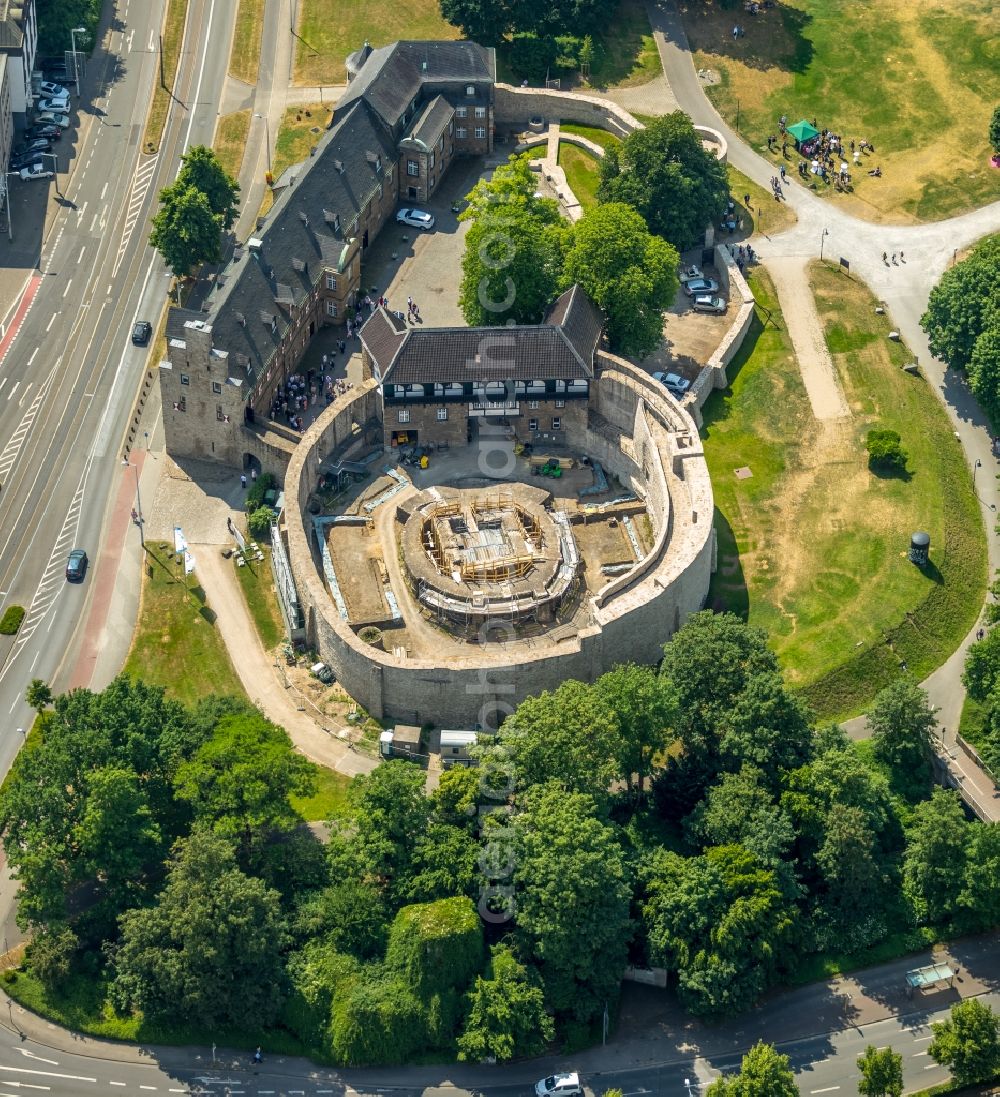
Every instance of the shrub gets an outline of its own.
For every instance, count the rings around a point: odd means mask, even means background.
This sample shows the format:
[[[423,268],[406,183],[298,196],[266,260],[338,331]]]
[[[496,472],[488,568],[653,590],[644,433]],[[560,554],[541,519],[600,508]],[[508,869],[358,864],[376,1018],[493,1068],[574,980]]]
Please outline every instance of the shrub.
[[[392,924],[386,955],[386,968],[404,977],[407,984],[426,1001],[433,996],[455,988],[464,989],[481,969],[483,958],[482,923],[472,901],[463,895],[424,904],[414,904],[401,909]]]
[[[260,540],[269,536],[271,525],[274,520],[274,511],[268,506],[262,505],[248,513],[247,520],[247,526],[251,537]]]
[[[1000,159],[1000,106],[997,106],[993,112],[989,128],[989,140],[995,156]]]
[[[877,428],[867,432],[866,445],[869,456],[869,468],[890,471],[905,471],[908,456],[906,451],[901,444],[901,437],[896,431],[886,428]]]
[[[401,977],[393,976],[376,966],[361,971],[335,994],[330,1025],[330,1049],[335,1060],[347,1066],[389,1065],[404,1062],[418,1051],[426,1048],[427,1025],[424,1006]]]
[[[71,973],[73,962],[79,943],[77,937],[68,926],[53,925],[44,929],[34,937],[27,951],[27,965],[31,971],[48,990],[56,990],[65,984]]]
[[[25,609],[18,605],[10,605],[0,619],[0,634],[7,635],[15,635],[19,629],[25,616]]]
[[[271,473],[263,473],[252,483],[247,492],[245,506],[248,514],[253,512],[260,508],[264,501],[265,494],[277,486],[277,479]]]

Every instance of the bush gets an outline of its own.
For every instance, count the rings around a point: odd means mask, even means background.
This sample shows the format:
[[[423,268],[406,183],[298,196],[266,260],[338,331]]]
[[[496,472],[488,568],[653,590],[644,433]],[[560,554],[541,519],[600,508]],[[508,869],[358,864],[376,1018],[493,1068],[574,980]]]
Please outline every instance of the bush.
[[[877,428],[867,432],[866,445],[869,456],[869,468],[888,471],[905,471],[908,456],[901,444],[901,437],[896,431],[886,428]]]
[[[262,506],[265,494],[277,486],[277,479],[271,473],[262,473],[256,480],[252,482],[247,492],[245,506],[247,513],[252,513]]]
[[[48,990],[57,990],[65,984],[71,973],[73,962],[79,943],[77,937],[68,926],[53,925],[44,929],[34,937],[27,951],[27,965],[31,972]]]
[[[991,120],[989,130],[989,140],[995,156],[1000,158],[1000,106],[997,106],[994,110]]]
[[[386,968],[402,976],[408,985],[425,1001],[453,989],[464,989],[481,969],[483,958],[482,923],[472,901],[468,897],[458,896],[424,904],[416,904],[401,908],[391,927],[386,955]]]
[[[269,536],[271,525],[274,520],[274,511],[268,506],[262,505],[248,513],[247,520],[248,533],[255,539],[260,540]]]
[[[19,629],[25,616],[25,609],[18,605],[10,605],[0,619],[0,634],[7,635],[15,635]]]
[[[418,1051],[426,1049],[427,1026],[424,1006],[401,978],[392,976],[376,966],[362,971],[339,990],[334,999],[330,1028],[330,1049],[336,1061],[346,1066],[392,1065],[406,1061]]]

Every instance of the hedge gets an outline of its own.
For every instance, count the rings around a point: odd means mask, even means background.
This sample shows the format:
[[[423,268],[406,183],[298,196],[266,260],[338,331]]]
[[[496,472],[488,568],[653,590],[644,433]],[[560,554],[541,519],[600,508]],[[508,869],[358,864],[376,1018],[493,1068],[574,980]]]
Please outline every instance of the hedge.
[[[18,605],[10,605],[0,619],[0,634],[7,635],[15,635],[18,631],[23,621],[26,612],[24,608]]]

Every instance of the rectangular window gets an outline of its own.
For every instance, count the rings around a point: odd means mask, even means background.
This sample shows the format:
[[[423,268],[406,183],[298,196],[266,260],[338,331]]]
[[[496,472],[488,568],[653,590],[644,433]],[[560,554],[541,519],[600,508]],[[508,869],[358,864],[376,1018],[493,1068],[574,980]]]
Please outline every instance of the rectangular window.
[[[538,418],[529,418],[528,425],[529,431],[533,432],[537,432],[538,428]]]
[[[410,410],[407,408],[400,408],[398,411],[398,422],[401,424],[407,424],[410,420]]]
[[[456,132],[456,139],[465,139],[467,135],[467,131],[465,127],[457,127]]]
[[[467,118],[468,107],[460,106],[456,108],[455,115],[459,118]]]
[[[217,382],[212,382],[212,392],[217,395],[221,395],[222,391],[222,387],[221,383]]]
[[[448,418],[448,409],[445,407],[439,407],[436,414],[438,421],[446,421]]]
[[[408,159],[407,162],[407,175],[411,177],[418,177],[420,173],[419,161]]]
[[[466,85],[466,97],[474,97],[476,93],[476,89],[474,85]]]
[[[180,376],[180,383],[183,385],[189,385],[190,382],[189,375],[182,373]]]
[[[561,399],[555,399],[554,404],[555,408],[559,409],[565,407],[565,400]]]
[[[552,430],[557,431],[561,430],[561,419],[558,417],[553,417],[552,422]]]
[[[444,148],[444,140],[443,135],[439,140],[438,147],[438,151],[443,152]],[[449,133],[451,130],[451,124],[449,124]]]
[[[380,201],[383,196],[383,184],[380,182],[377,187],[377,197]]]
[[[528,405],[530,410],[538,410],[539,406],[539,400],[530,400]]]
[[[486,115],[486,107],[475,107],[475,117],[478,119],[485,119]]]
[[[336,317],[338,314],[338,307],[336,303],[332,301],[326,301],[326,314],[331,317]]]
[[[432,151],[430,155],[430,168],[434,169],[436,165],[436,154]]]
[[[326,289],[336,291],[337,287],[337,278],[334,274],[326,273]]]
[[[217,406],[217,421],[224,422],[228,419],[224,412],[221,404]]]
[[[485,139],[486,135],[486,131],[484,127],[476,127],[474,133],[475,131],[475,139]]]

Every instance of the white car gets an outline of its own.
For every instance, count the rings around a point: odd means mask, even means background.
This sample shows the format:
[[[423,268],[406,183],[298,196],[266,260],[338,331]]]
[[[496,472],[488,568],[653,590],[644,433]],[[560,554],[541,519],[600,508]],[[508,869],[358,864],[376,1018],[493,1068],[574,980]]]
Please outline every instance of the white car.
[[[435,223],[435,219],[432,214],[416,209],[400,209],[396,216],[396,222],[423,231],[428,231],[434,228]]]
[[[22,180],[46,179],[52,177],[53,171],[46,169],[42,163],[36,163],[30,166],[22,168],[19,173]]]
[[[727,303],[723,298],[709,295],[695,297],[692,303],[693,310],[701,312],[723,314],[727,311]]]
[[[718,281],[702,277],[685,282],[683,288],[685,293],[689,296],[698,296],[716,293],[719,289]]]
[[[683,396],[691,386],[691,381],[674,372],[665,373],[660,370],[652,374],[652,378],[664,385],[671,394],[677,398]]]
[[[704,275],[701,269],[694,264],[682,269],[679,275],[679,279],[683,283],[698,279],[703,279]]]
[[[542,1079],[536,1083],[535,1088],[536,1097],[582,1097],[583,1092],[578,1073],[573,1072],[553,1075]]]
[[[43,81],[40,85],[39,90],[40,94],[47,97],[69,99],[69,92],[67,88],[60,84],[49,81]]]
[[[68,97],[55,97],[53,98],[41,98],[35,105],[37,110],[43,112],[56,112],[63,113],[67,111],[69,107],[69,102]]]
[[[69,117],[65,113],[59,112],[44,111],[36,116],[35,124],[50,124],[65,129],[69,127],[70,121]]]

